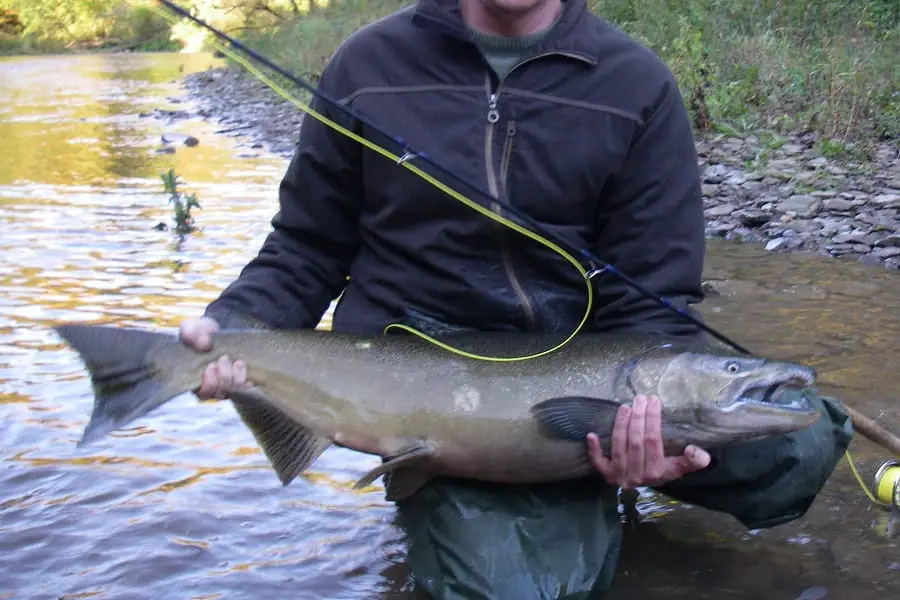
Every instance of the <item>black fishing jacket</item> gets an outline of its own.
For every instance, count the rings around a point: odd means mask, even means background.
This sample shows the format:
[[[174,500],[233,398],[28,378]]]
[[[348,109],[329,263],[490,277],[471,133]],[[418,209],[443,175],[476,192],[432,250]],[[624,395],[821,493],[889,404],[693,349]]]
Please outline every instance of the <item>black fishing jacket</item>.
[[[327,103],[316,99],[314,107],[335,122],[401,155],[406,143],[454,174],[523,211],[553,231],[582,246],[682,308],[700,301],[705,229],[697,163],[689,121],[672,74],[654,54],[588,11],[584,0],[567,0],[554,30],[499,82],[478,49],[468,40],[457,0],[419,0],[418,4],[362,28],[343,42],[323,72],[318,86],[323,93],[358,112],[396,139],[384,137]],[[332,300],[343,291],[334,315],[333,330],[372,333],[412,313],[469,328],[569,332],[578,324],[586,305],[585,282],[573,266],[554,252],[472,210],[401,166],[307,115],[292,160],[280,186],[280,208],[260,252],[206,312],[226,327],[231,313],[245,313],[279,329],[314,327]],[[655,331],[669,334],[694,333],[693,325],[640,294],[611,273],[596,277],[595,309],[586,329]],[[416,163],[476,201],[490,206],[490,200],[456,184],[424,163]]]

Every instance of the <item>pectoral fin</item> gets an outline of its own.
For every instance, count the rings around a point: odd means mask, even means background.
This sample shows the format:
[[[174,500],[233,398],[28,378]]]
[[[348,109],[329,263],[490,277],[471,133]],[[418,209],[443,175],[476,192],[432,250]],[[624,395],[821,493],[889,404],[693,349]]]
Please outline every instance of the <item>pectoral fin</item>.
[[[386,487],[387,499],[391,500],[392,488],[395,493],[409,495],[428,480],[431,476],[426,474],[425,470],[421,468],[421,463],[433,456],[434,447],[426,442],[417,442],[365,474],[355,483],[354,488],[358,489],[370,484],[382,474],[391,473]]]
[[[272,465],[283,485],[288,485],[295,477],[303,472],[332,444],[328,438],[319,436],[291,419],[280,410],[257,389],[229,390],[227,395],[232,401],[239,416],[251,431]]]
[[[601,436],[608,436],[611,432],[620,403],[611,400],[578,396],[552,398],[535,404],[531,409],[532,415],[547,434],[555,438],[580,442],[584,441],[588,433],[593,432]]]

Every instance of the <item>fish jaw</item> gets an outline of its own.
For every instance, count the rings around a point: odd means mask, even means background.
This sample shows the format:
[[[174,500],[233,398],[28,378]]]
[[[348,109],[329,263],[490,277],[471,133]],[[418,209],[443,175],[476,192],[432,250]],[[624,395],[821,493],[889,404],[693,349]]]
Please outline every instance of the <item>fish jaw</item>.
[[[821,416],[806,396],[800,393],[804,386],[805,378],[798,381],[783,382],[749,388],[748,392],[738,396],[736,400],[726,404],[709,404],[700,406],[696,412],[697,424],[709,435],[725,441],[743,441],[793,432],[810,426],[816,422]]]

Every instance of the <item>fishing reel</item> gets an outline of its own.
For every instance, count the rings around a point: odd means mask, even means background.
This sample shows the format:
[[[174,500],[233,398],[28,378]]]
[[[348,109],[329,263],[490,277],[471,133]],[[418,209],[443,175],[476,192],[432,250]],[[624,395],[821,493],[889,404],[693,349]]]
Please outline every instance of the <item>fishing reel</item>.
[[[873,488],[875,497],[883,504],[890,507],[895,511],[900,511],[900,461],[896,460],[888,460],[878,468],[875,474]]]

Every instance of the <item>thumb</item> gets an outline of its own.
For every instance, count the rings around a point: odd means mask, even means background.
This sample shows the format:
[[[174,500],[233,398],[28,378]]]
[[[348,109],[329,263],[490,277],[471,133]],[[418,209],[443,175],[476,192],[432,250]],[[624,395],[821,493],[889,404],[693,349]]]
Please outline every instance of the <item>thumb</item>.
[[[698,446],[690,445],[685,448],[684,454],[676,459],[676,465],[683,475],[684,474],[698,471],[708,467],[711,462],[711,457],[709,453]]]
[[[210,335],[219,329],[217,322],[209,317],[200,317],[202,318],[189,319],[183,320],[179,327],[179,336],[183,343],[199,351],[208,351],[211,346],[211,340]]]

